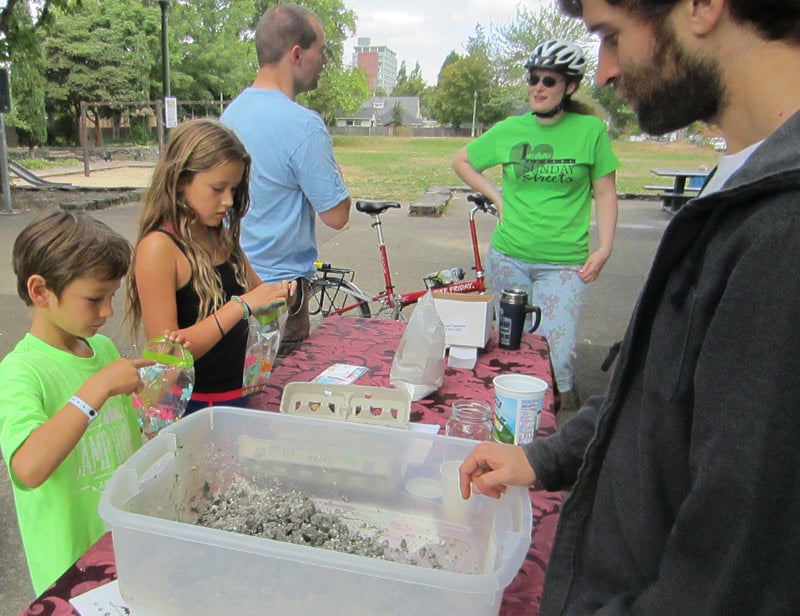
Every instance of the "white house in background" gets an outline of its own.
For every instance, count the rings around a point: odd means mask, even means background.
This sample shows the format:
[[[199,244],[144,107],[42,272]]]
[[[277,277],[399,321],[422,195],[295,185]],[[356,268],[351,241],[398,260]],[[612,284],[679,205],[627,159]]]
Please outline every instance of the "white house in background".
[[[415,96],[401,97],[378,96],[368,99],[355,113],[349,114],[340,113],[336,117],[335,127],[385,127],[393,124],[394,106],[399,103],[403,112],[402,125],[408,127],[418,127],[434,125],[432,122],[422,117],[419,97]]]

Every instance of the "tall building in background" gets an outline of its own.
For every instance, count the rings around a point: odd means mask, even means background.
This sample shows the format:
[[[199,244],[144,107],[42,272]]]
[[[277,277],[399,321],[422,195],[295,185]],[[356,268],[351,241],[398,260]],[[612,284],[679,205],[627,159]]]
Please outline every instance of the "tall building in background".
[[[368,79],[369,90],[373,93],[378,89],[382,90],[387,96],[391,93],[397,82],[397,60],[395,52],[384,46],[373,46],[369,37],[358,38],[358,45],[354,47],[353,64],[364,71]]]

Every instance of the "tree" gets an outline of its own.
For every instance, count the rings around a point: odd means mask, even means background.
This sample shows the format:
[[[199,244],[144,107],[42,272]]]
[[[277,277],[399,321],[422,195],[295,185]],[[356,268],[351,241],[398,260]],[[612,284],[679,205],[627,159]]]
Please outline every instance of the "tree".
[[[392,123],[395,128],[403,126],[403,108],[400,101],[395,101],[392,110]]]
[[[46,75],[49,87],[48,110],[60,123],[63,128],[70,128],[67,138],[75,143],[81,101],[141,101],[150,99],[150,74],[154,60],[151,50],[160,33],[159,16],[157,10],[123,0],[84,0],[83,7],[70,15],[59,15],[48,32],[44,47],[47,64]],[[92,111],[92,118],[98,128],[102,110]],[[121,107],[113,114],[117,119],[123,111]]]
[[[473,109],[475,105],[481,118],[487,102],[490,98],[489,93],[491,86],[491,67],[484,63],[476,56],[468,56],[459,59],[449,64],[442,69],[438,86],[433,102],[433,109],[436,119],[443,123],[450,124],[457,128],[472,121]]]
[[[19,7],[24,7],[29,16],[32,14],[27,0],[6,0],[5,5],[0,11],[0,61],[6,61],[10,59],[11,49],[16,48],[18,58],[27,51],[25,45],[31,43],[30,38],[19,39],[12,35],[13,23]],[[53,11],[56,9],[63,13],[68,13],[80,4],[82,0],[40,0],[29,4],[37,9],[36,19],[33,23],[33,30],[37,31],[51,22]]]
[[[338,112],[352,113],[357,110],[370,95],[367,78],[363,70],[353,67],[346,68],[338,67],[331,68],[329,64],[323,73],[318,87],[313,91],[298,96],[298,101],[321,114],[327,125],[333,123]]]
[[[44,62],[38,34],[35,30],[31,17],[24,3],[18,3],[10,27],[10,34],[17,43],[10,51],[11,68],[10,85],[12,96],[16,101],[8,118],[8,124],[14,127],[21,143],[27,146],[31,155],[35,147],[45,142],[47,137],[44,86]]]
[[[461,58],[461,57],[457,52],[453,50],[446,57],[443,63],[437,76],[437,87],[441,80],[444,69]]]
[[[535,13],[522,4],[518,5],[515,19],[499,29],[498,44],[498,68],[509,83],[521,83],[525,63],[530,56],[537,44],[552,38],[558,38],[572,41],[583,49],[591,68],[596,64],[593,52],[595,46],[582,21],[565,16],[554,3],[548,5],[541,5]],[[589,73],[593,73],[594,69],[590,68]]]
[[[420,63],[416,62],[415,67],[409,76],[406,72],[406,66],[405,61],[403,61],[397,75],[397,83],[391,94],[393,96],[420,96],[426,87],[425,81],[422,77]]]
[[[638,121],[634,112],[623,98],[619,96],[614,88],[606,87],[595,87],[590,88],[594,98],[608,114],[610,126],[609,132],[612,138],[617,138],[622,134],[631,131],[639,132]]]
[[[231,99],[252,82],[258,67],[256,57],[254,39],[255,26],[259,17],[257,4],[252,0],[232,0],[225,3],[225,10],[220,10],[219,0],[196,0],[192,2],[173,3],[174,11],[170,19],[170,68],[171,94],[182,100],[210,100]],[[161,92],[160,66],[158,62],[155,78],[151,81],[155,92]]]

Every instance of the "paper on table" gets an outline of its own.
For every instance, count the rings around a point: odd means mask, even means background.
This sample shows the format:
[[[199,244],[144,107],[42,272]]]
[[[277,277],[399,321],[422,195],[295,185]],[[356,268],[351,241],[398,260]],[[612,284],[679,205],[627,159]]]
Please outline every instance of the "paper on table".
[[[351,384],[367,372],[367,368],[363,366],[354,365],[339,363],[335,363],[327,368],[314,379],[313,382],[332,384]]]
[[[125,603],[120,594],[118,582],[114,581],[95,588],[82,594],[71,598],[70,602],[77,611],[83,616],[133,616],[133,612]]]

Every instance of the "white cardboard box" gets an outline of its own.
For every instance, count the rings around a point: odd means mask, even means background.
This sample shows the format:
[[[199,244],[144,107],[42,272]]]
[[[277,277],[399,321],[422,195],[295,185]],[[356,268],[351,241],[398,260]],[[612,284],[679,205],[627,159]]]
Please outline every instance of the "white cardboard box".
[[[434,301],[437,311],[445,326],[445,344],[450,345],[484,348],[491,334],[493,315],[493,295],[462,294],[441,292],[433,292]]]

